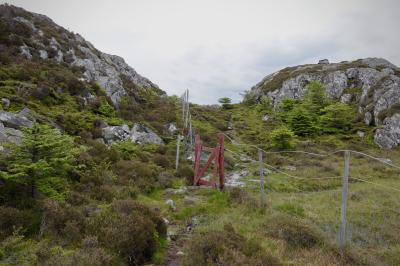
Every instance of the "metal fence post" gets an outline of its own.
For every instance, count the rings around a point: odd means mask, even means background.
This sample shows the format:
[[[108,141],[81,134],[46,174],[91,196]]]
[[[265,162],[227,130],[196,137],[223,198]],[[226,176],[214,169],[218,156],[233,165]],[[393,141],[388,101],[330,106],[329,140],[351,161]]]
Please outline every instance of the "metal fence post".
[[[264,177],[263,165],[262,150],[260,149],[258,149],[258,153],[260,166],[260,195],[261,207],[263,211],[265,207],[265,190],[264,186],[265,182]]]
[[[350,152],[346,150],[344,154],[344,170],[342,186],[342,190],[341,211],[341,222],[340,229],[339,242],[339,246],[342,252],[343,253],[346,243],[346,217],[347,203],[348,181],[349,176],[350,160]]]

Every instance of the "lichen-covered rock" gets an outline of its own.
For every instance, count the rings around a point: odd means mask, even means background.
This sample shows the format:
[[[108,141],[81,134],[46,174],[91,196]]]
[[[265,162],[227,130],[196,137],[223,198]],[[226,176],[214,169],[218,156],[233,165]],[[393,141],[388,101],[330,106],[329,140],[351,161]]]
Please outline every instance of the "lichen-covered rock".
[[[130,129],[128,125],[114,126],[107,126],[102,128],[102,136],[106,144],[111,144],[116,141],[129,141],[140,144],[164,144],[163,140],[155,133],[149,128],[142,124],[136,124]]]
[[[9,128],[5,127],[1,122],[0,124],[0,143],[13,143],[18,145],[21,143],[23,134],[22,133],[21,131],[13,128]]]
[[[34,122],[34,121],[31,120],[27,118],[25,113],[20,114],[22,113],[17,114],[9,112],[4,111],[0,111],[0,120],[4,125],[6,127],[17,129],[21,128],[22,127],[32,127]]]
[[[381,129],[377,129],[374,138],[375,143],[380,147],[383,148],[390,149],[395,147],[399,145],[400,143],[400,113],[397,113],[393,115],[393,116],[385,118],[383,122],[384,126],[385,127]]]
[[[109,126],[102,128],[102,135],[105,143],[110,144],[114,142],[115,141],[119,141],[128,140],[130,136],[130,130],[128,126],[127,125],[124,125],[120,126]]]
[[[149,128],[142,124],[135,124],[131,130],[130,139],[133,142],[141,144],[164,144],[163,140],[155,133]]]

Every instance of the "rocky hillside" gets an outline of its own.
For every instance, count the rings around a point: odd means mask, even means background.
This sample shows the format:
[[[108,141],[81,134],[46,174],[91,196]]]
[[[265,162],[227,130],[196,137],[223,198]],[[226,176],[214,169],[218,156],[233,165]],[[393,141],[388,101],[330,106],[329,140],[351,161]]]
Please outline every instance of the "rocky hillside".
[[[263,95],[271,99],[276,109],[281,100],[286,98],[297,99],[301,98],[305,92],[305,86],[312,81],[321,81],[325,86],[327,95],[333,100],[356,105],[358,109],[359,119],[362,119],[367,126],[377,126],[374,137],[375,143],[383,148],[392,148],[400,145],[400,71],[398,67],[386,60],[381,58],[367,58],[349,62],[331,63],[327,60],[322,60],[317,64],[312,64],[289,67],[269,75],[251,89],[247,96],[248,99],[259,101]]]
[[[65,64],[71,67],[82,67],[84,70],[83,79],[88,82],[96,82],[103,88],[114,104],[118,104],[124,96],[132,95],[138,97],[138,89],[151,90],[159,94],[165,94],[156,85],[146,78],[141,76],[131,67],[125,63],[124,59],[118,56],[104,53],[96,49],[93,45],[78,34],[73,33],[56,24],[49,18],[43,15],[28,12],[21,8],[5,4],[0,6],[1,29],[2,31],[0,51],[8,50],[13,54],[19,54],[29,60],[51,60],[60,64]]]
[[[78,34],[74,34],[59,26],[46,16],[29,12],[21,8],[5,4],[0,6],[0,142],[20,143],[22,136],[21,128],[30,127],[36,122],[49,124],[71,135],[84,135],[107,144],[120,140],[128,140],[138,143],[164,143],[154,130],[164,134],[167,124],[176,120],[175,113],[170,110],[175,107],[162,90],[148,79],[141,76],[120,57],[101,52]]]

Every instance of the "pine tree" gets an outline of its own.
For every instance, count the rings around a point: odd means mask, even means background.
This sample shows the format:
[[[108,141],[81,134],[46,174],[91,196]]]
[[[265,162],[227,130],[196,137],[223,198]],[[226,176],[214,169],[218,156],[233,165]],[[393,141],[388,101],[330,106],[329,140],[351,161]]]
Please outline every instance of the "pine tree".
[[[35,198],[37,190],[49,197],[58,200],[63,200],[68,187],[68,174],[72,169],[74,162],[74,158],[78,151],[74,146],[72,138],[62,134],[57,130],[45,125],[36,124],[31,128],[27,128],[23,130],[24,134],[22,144],[18,146],[15,145],[10,148],[10,155],[6,158],[7,162],[7,166],[5,171],[0,171],[0,177],[6,181],[12,181],[30,187],[30,196]]]
[[[231,99],[227,97],[223,97],[223,98],[218,99],[218,101],[222,106],[225,109],[231,109],[232,107],[231,103],[232,101]]]
[[[287,116],[288,116],[288,123],[290,127],[296,135],[301,136],[307,136],[315,134],[317,130],[317,117],[301,106],[297,106],[291,110]]]
[[[350,130],[352,126],[355,115],[355,110],[350,106],[346,104],[338,102],[330,105],[326,107],[321,110],[322,114],[320,117],[320,122],[321,126],[326,133],[335,133],[344,132]]]
[[[279,149],[289,149],[293,148],[296,144],[296,139],[294,134],[290,129],[285,126],[282,126],[277,128],[271,132],[271,137],[272,143],[274,148]]]
[[[329,103],[329,99],[327,98],[325,86],[319,81],[311,81],[305,88],[305,93],[304,98],[302,104],[307,110],[315,114],[320,114],[320,110],[327,106]]]

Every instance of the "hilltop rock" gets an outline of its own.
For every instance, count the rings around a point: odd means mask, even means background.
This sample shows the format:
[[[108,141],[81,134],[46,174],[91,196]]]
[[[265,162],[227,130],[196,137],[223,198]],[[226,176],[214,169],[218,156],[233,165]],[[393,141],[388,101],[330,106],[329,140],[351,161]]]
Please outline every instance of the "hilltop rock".
[[[376,126],[384,124],[386,132],[392,132],[397,125],[396,118],[390,118],[385,120],[389,114],[396,113],[400,113],[400,69],[393,64],[386,60],[381,58],[367,58],[351,62],[331,63],[326,60],[322,60],[317,64],[312,64],[286,68],[267,76],[260,82],[252,88],[247,96],[259,101],[261,97],[265,95],[271,99],[275,108],[278,108],[280,101],[285,98],[299,99],[304,96],[306,85],[312,81],[320,81],[325,85],[327,94],[330,99],[347,103],[353,103],[358,105],[358,111],[366,125]],[[393,147],[399,145],[399,142],[393,142],[395,135],[383,134],[383,130],[377,130],[374,140],[380,147]],[[388,139],[392,140],[389,145]]]
[[[323,60],[319,60],[318,64],[329,64],[329,60],[327,59],[321,59]]]

